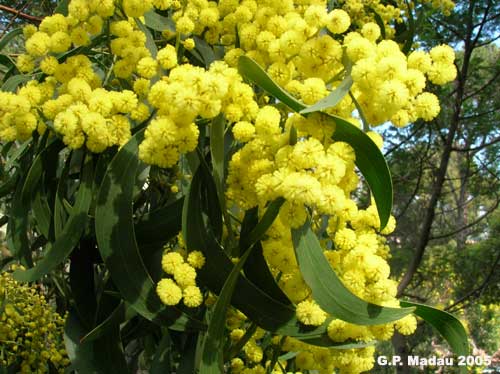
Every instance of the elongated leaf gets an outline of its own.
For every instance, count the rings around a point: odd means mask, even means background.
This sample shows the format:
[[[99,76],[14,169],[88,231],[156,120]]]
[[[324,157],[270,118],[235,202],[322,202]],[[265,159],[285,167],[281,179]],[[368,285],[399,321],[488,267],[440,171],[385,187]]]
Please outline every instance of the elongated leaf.
[[[199,37],[195,36],[193,38],[195,42],[195,50],[198,52],[204,63],[206,68],[208,68],[211,63],[216,60],[215,54],[211,46],[203,39]]]
[[[29,150],[32,143],[31,139],[30,139],[21,144],[17,147],[9,149],[7,160],[5,164],[5,170],[8,171],[15,165],[16,165],[19,159],[20,158]],[[13,144],[15,143],[10,143]]]
[[[421,318],[434,327],[448,343],[453,351],[458,356],[467,356],[469,353],[469,346],[467,334],[461,322],[456,317],[449,313],[426,305],[405,301],[400,301],[400,305],[404,307],[412,307],[416,308],[414,314]],[[462,367],[461,372],[466,374],[467,370],[466,367]]]
[[[110,330],[118,326],[122,323],[132,318],[136,313],[133,309],[127,306],[125,302],[122,299],[119,304],[107,318],[84,336],[79,340],[83,343],[93,341],[103,336]]]
[[[13,59],[6,55],[0,54],[0,65],[4,66],[8,69],[15,69],[16,67],[15,63]]]
[[[291,305],[291,302],[279,286],[270,270],[266,261],[263,255],[263,249],[259,240],[254,245],[254,249],[245,264],[244,269],[246,277],[258,287],[275,299],[286,305]],[[248,244],[242,244],[246,241],[248,243],[248,233],[253,232],[266,231],[274,219],[269,219],[270,222],[266,222],[266,215],[273,207],[272,206],[276,201],[269,206],[259,224],[258,220],[258,207],[254,208],[246,212],[242,225],[240,236],[240,253],[248,248]],[[264,225],[268,227],[261,230],[255,226]],[[275,214],[277,215],[279,211],[279,207]]]
[[[184,198],[180,198],[166,206],[153,211],[146,214],[139,220],[135,226],[136,239],[138,244],[142,249],[143,246],[152,247],[157,247],[161,248],[165,243],[177,234],[178,234],[181,229],[182,208],[184,202]]]
[[[61,234],[51,246],[43,258],[33,268],[25,270],[16,270],[13,275],[16,280],[25,282],[34,281],[53,270],[53,269],[67,258],[78,243],[85,229],[88,219],[88,212],[92,198],[93,164],[91,158],[87,158],[83,166],[82,177],[76,198],[75,205],[69,218]]]
[[[349,73],[344,79],[338,87],[334,90],[326,97],[320,100],[316,103],[300,111],[300,114],[303,114],[320,111],[333,107],[339,103],[349,91],[352,86],[353,82],[351,75]]]
[[[147,319],[164,325],[169,324],[170,328],[183,330],[188,327],[201,329],[205,326],[198,321],[193,320],[175,308],[166,308],[161,302],[155,291],[155,284],[148,273],[138,249],[134,231],[132,198],[136,174],[139,164],[138,153],[138,146],[144,136],[144,129],[133,136],[127,144],[123,146],[110,163],[98,193],[95,217],[95,230],[100,253],[109,270],[114,283],[130,306]]]
[[[196,249],[203,252],[207,260],[203,268],[197,271],[200,284],[206,285],[212,292],[219,294],[226,280],[234,266],[218,243],[209,229],[203,217],[204,209],[202,202],[202,187],[207,188],[213,181],[211,177],[203,174],[203,164],[194,174],[185,203],[183,213],[183,233],[188,249]],[[295,337],[299,339],[308,339],[321,338],[326,336],[327,323],[315,328],[304,327],[296,318],[294,308],[275,299],[259,288],[244,276],[240,276],[236,285],[238,292],[234,292],[231,303],[259,326],[274,333]],[[325,346],[336,346],[332,341]],[[319,344],[325,344],[324,340]]]
[[[392,208],[393,198],[393,188],[391,175],[387,164],[380,150],[370,138],[365,133],[342,118],[330,115],[337,125],[332,139],[345,142],[352,146],[355,151],[356,157],[356,164],[368,183],[376,203],[380,221],[380,229],[384,228],[389,220]]]
[[[223,372],[223,350],[225,330],[225,323],[227,311],[230,305],[232,296],[234,292],[238,278],[245,262],[252,250],[250,247],[244,254],[233,268],[226,280],[212,312],[203,349],[202,359],[199,372],[201,374],[218,374]]]
[[[154,40],[153,36],[146,26],[138,19],[136,19],[136,23],[139,29],[144,33],[146,37],[146,41],[145,45],[151,54],[153,58],[156,58],[158,51],[157,47]]]
[[[62,14],[66,16],[68,15],[68,10],[69,0],[62,0],[60,1],[59,1],[57,6],[54,11],[54,13],[57,13]]]
[[[21,261],[23,265],[28,267],[33,266],[28,235],[27,237],[29,218],[28,216],[30,207],[23,203],[21,196],[21,189],[20,187],[15,190],[9,213],[9,218],[6,236],[8,247],[15,258]],[[23,179],[19,179],[18,185],[23,183]]]
[[[212,125],[210,127],[210,148],[212,163],[213,174],[217,191],[218,199],[222,210],[225,206],[224,199],[225,198],[224,191],[224,131],[226,122],[223,115],[221,114],[212,121]]]
[[[70,260],[69,282],[72,296],[75,302],[75,310],[78,315],[80,322],[84,326],[86,331],[90,330],[95,324],[97,307],[97,300],[95,288],[95,277],[93,255],[95,244],[93,240],[81,240],[77,249],[72,252]]]
[[[296,99],[274,82],[260,66],[252,59],[246,56],[240,56],[238,63],[238,69],[241,75],[254,83],[285,104],[297,113],[306,108],[306,105]]]
[[[352,146],[356,155],[356,164],[369,185],[375,200],[380,219],[380,229],[384,228],[388,221],[392,207],[392,197],[393,193],[391,177],[387,164],[381,152],[372,140],[362,131],[350,123],[339,117],[326,114],[322,114],[336,123],[336,130],[333,136],[334,140],[346,142]],[[299,112],[306,109],[307,106],[297,100],[276,84],[258,64],[247,56],[241,56],[239,60],[238,68],[241,75],[250,80],[295,111]]]
[[[8,45],[8,43],[17,36],[23,34],[22,29],[23,28],[19,28],[15,29],[6,34],[1,40],[0,38],[0,51]]]
[[[244,249],[249,248],[262,238],[274,221],[278,214],[281,207],[284,203],[285,199],[280,197],[275,200],[269,204],[262,218],[254,228],[247,235],[243,235],[240,241],[240,246]]]
[[[161,374],[168,373],[172,372],[171,362],[170,357],[172,345],[173,344],[170,336],[167,329],[166,331],[162,331],[163,335],[162,339],[161,339],[152,361],[150,370],[150,374]]]
[[[48,240],[49,240],[50,229],[52,220],[50,208],[47,201],[47,196],[44,191],[44,187],[37,190],[33,198],[32,204],[33,214],[36,220],[38,229],[43,236]]]
[[[2,91],[13,92],[15,92],[17,88],[20,84],[24,83],[32,79],[32,76],[28,75],[16,75],[11,77],[4,82],[1,88]]]
[[[149,11],[144,14],[145,25],[150,28],[156,31],[160,31],[161,32],[165,30],[170,30],[171,32],[175,32],[175,23],[169,18],[163,16],[153,11]]]
[[[36,157],[31,165],[22,189],[22,198],[24,202],[28,202],[32,199],[34,192],[39,186],[39,181],[44,171],[47,170],[57,162],[58,153],[64,146],[64,144],[56,139],[41,151]]]
[[[312,291],[313,297],[320,307],[333,316],[350,323],[361,325],[376,325],[391,322],[400,319],[413,312],[415,308],[388,308],[365,302],[350,292],[343,284],[329,264],[323,253],[322,249],[316,236],[311,229],[310,222],[306,222],[300,229],[292,229],[292,237],[296,256],[303,278]]]
[[[71,311],[66,320],[64,335],[64,339],[67,353],[72,363],[73,368],[79,373],[129,373],[120,339],[120,335],[118,325],[113,329],[96,341],[80,342],[81,337],[85,334],[85,330],[75,312]]]

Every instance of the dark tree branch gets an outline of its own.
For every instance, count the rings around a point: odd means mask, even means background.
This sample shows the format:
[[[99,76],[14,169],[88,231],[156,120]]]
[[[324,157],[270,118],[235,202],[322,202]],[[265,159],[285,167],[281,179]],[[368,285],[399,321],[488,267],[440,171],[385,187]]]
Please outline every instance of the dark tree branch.
[[[495,273],[496,268],[498,265],[500,261],[500,252],[499,250],[496,259],[493,264],[487,276],[483,282],[479,286],[474,289],[470,291],[465,295],[460,298],[451,305],[445,308],[445,310],[450,310],[454,308],[456,306],[462,303],[471,297],[475,296],[476,294],[480,294],[477,296],[480,296],[483,291],[484,290]]]
[[[500,204],[500,200],[497,196],[497,198],[495,202],[491,208],[477,219],[474,221],[460,228],[450,232],[443,234],[435,235],[431,235],[428,240],[434,240],[446,238],[454,235],[473,226],[477,224],[489,216]]]
[[[443,187],[455,137],[459,128],[462,102],[465,92],[465,86],[471,57],[474,46],[472,42],[472,34],[473,4],[469,2],[468,15],[466,22],[467,28],[466,37],[464,41],[464,55],[461,72],[456,83],[456,92],[452,117],[449,130],[445,140],[444,146],[431,195],[428,205],[426,209],[421,230],[413,258],[406,273],[405,273],[398,286],[398,298],[402,294],[411,281],[422,261],[425,250],[430,239],[432,225],[433,223],[439,198]],[[482,29],[481,27],[474,40],[476,41]]]
[[[8,13],[13,14],[17,17],[24,19],[31,22],[31,23],[38,24],[43,20],[43,17],[34,16],[26,13],[22,12],[22,10],[18,10],[4,5],[0,5],[0,10],[4,11]]]

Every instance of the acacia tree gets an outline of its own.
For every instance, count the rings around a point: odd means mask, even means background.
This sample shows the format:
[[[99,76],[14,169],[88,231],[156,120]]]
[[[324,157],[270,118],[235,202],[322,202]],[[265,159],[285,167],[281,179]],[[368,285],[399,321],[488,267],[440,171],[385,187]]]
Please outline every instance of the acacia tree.
[[[38,282],[57,290],[58,309],[70,311],[65,324],[66,353],[78,372],[126,372],[148,367],[152,372],[265,373],[304,370],[363,372],[373,367],[374,342],[389,339],[395,330],[408,335],[416,328],[415,314],[439,329],[457,354],[467,354],[466,333],[456,317],[431,307],[396,299],[396,283],[389,278],[388,251],[384,236],[394,230],[391,181],[388,167],[380,151],[381,139],[369,128],[390,121],[401,127],[420,118],[430,121],[440,112],[438,98],[425,90],[427,81],[442,85],[455,77],[453,49],[441,44],[428,52],[411,52],[412,22],[405,30],[400,21],[411,18],[412,6],[402,9],[374,1],[361,8],[348,1],[340,3],[194,1],[74,1],[59,3],[57,13],[34,25],[10,32],[1,42],[2,47],[22,32],[26,51],[9,64],[0,93],[3,195],[7,202],[7,240],[15,261],[23,265],[7,275],[19,282]],[[28,322],[15,313],[8,313],[10,337],[1,348],[24,352],[1,362],[10,370],[61,370],[67,361],[52,354],[55,347],[34,356],[26,353],[34,345]],[[353,197],[359,181],[357,168],[370,189],[374,201],[362,209]],[[18,300],[8,295],[3,299],[16,311]],[[35,332],[39,341],[46,331],[43,327]],[[402,50],[391,38],[404,42]]]

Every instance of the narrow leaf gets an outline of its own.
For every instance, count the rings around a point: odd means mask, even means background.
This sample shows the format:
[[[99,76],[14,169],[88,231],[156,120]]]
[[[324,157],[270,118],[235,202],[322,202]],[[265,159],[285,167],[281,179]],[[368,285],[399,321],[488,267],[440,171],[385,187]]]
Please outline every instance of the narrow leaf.
[[[78,243],[85,229],[88,219],[88,212],[92,198],[93,164],[91,158],[87,158],[83,167],[81,182],[77,193],[75,205],[69,218],[61,234],[47,251],[43,259],[38,262],[35,267],[25,270],[16,270],[13,275],[16,280],[26,282],[37,280],[54,269],[58,265],[66,259]]]
[[[1,39],[0,40],[0,51],[7,46],[9,42],[15,38],[15,37],[23,34],[22,28],[16,28],[8,33]]]
[[[184,198],[180,198],[166,206],[150,212],[141,217],[135,226],[136,239],[139,247],[148,246],[157,247],[161,248],[165,243],[181,231],[181,221]]]
[[[175,23],[169,18],[163,16],[153,11],[149,11],[144,14],[145,25],[153,30],[161,32],[165,30],[170,30],[171,32],[175,32]]]
[[[341,83],[335,90],[331,91],[328,96],[320,100],[314,104],[300,111],[300,114],[304,114],[309,113],[320,111],[333,107],[339,103],[349,91],[352,86],[353,82],[351,75],[349,73],[344,79]]]
[[[390,308],[368,303],[353,294],[345,287],[328,262],[316,236],[311,229],[310,222],[306,222],[300,229],[292,229],[292,238],[297,259],[303,278],[312,291],[313,297],[320,307],[331,315],[344,321],[360,325],[378,325],[398,320],[413,312],[415,308]]]
[[[2,91],[13,92],[15,92],[17,88],[20,84],[24,83],[32,79],[32,75],[16,75],[11,77],[4,82],[1,88]]]
[[[434,327],[448,343],[453,351],[458,356],[467,356],[469,353],[469,346],[467,334],[461,322],[456,317],[449,313],[426,305],[405,301],[400,301],[400,305],[404,307],[412,307],[416,308],[414,314],[421,318]],[[467,370],[466,367],[461,367],[461,372],[466,374]]]
[[[72,310],[66,320],[64,332],[64,339],[67,353],[72,363],[73,368],[79,373],[108,373],[112,372],[123,373],[129,372],[126,362],[120,338],[120,334],[118,326],[96,341],[92,341],[81,343],[80,339],[85,334],[85,330],[77,316]]]
[[[285,203],[285,199],[280,197],[270,203],[267,208],[262,218],[258,223],[248,234],[241,238],[240,245],[243,250],[250,247],[263,238],[264,235],[272,224],[279,213],[280,208]]]
[[[127,306],[125,302],[122,299],[119,304],[106,319],[102,322],[80,339],[80,343],[93,341],[103,336],[110,330],[118,326],[122,323],[127,321],[133,317],[136,313],[133,309]]]
[[[352,146],[355,151],[356,157],[356,165],[363,175],[369,185],[376,204],[379,217],[381,230],[386,226],[391,214],[393,198],[393,191],[392,180],[388,165],[380,150],[372,140],[361,130],[340,117],[329,115],[336,123],[336,129],[333,136],[333,140],[346,142]]]
[[[158,51],[157,47],[154,40],[153,36],[146,26],[138,19],[135,19],[137,25],[140,30],[144,33],[146,37],[146,41],[145,45],[151,54],[153,58],[156,58]]]
[[[212,168],[219,202],[222,210],[223,210],[225,205],[224,200],[225,197],[224,192],[224,131],[226,122],[223,115],[219,114],[212,122],[210,129],[210,149],[212,164]]]
[[[170,336],[168,330],[163,331],[163,336],[158,346],[152,361],[150,370],[150,374],[162,374],[171,372],[171,364],[170,357],[172,344],[173,344]]]
[[[247,78],[285,104],[297,113],[306,108],[306,105],[300,102],[284,90],[272,80],[262,68],[252,59],[246,56],[240,56],[238,63],[238,70],[243,77]]]
[[[211,46],[203,39],[197,36],[194,36],[193,38],[195,42],[195,49],[200,55],[203,60],[204,64],[207,69],[211,63],[216,60],[215,54]]]
[[[203,349],[202,359],[199,372],[201,374],[218,374],[223,372],[223,352],[225,325],[227,311],[230,305],[232,296],[241,270],[252,249],[248,249],[231,271],[223,286],[223,287],[212,312]]]
[[[125,300],[140,314],[149,320],[158,323],[171,325],[171,328],[183,329],[187,327],[196,328],[203,328],[203,324],[190,318],[175,308],[166,308],[161,302],[155,291],[155,285],[145,266],[138,248],[134,230],[132,198],[136,175],[139,163],[138,154],[138,146],[144,136],[144,129],[133,136],[127,144],[121,148],[109,165],[98,193],[95,217],[95,230],[100,253],[109,270],[114,283]]]

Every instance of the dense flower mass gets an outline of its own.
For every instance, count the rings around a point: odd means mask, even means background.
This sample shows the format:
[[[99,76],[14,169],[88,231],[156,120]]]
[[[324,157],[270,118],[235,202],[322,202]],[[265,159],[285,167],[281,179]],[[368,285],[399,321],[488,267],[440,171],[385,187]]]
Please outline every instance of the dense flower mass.
[[[323,111],[345,119],[366,132],[381,149],[383,140],[368,128],[388,123],[401,127],[420,119],[428,122],[440,113],[438,98],[425,90],[428,82],[439,85],[452,81],[456,74],[453,49],[442,44],[427,51],[417,49],[406,56],[394,39],[394,22],[401,22],[406,17],[402,0],[385,5],[378,1],[343,0],[332,10],[323,0],[222,0],[217,2],[204,0],[71,0],[66,17],[58,14],[45,18],[38,28],[30,25],[24,29],[26,53],[17,58],[18,69],[36,78],[13,92],[0,92],[0,141],[28,140],[35,132],[56,135],[70,150],[85,149],[94,154],[125,145],[135,131],[146,125],[144,139],[139,147],[139,158],[147,164],[165,168],[176,167],[183,155],[194,151],[216,121],[225,121],[225,135],[233,141],[224,193],[236,223],[249,208],[264,208],[279,197],[286,200],[262,243],[264,258],[282,290],[296,306],[296,317],[304,326],[326,325],[331,342],[389,340],[395,331],[410,335],[417,326],[413,315],[392,323],[375,326],[357,326],[332,317],[316,303],[297,265],[290,232],[310,218],[321,234],[321,244],[329,264],[352,293],[365,300],[383,306],[398,307],[395,281],[390,279],[389,250],[384,237],[395,229],[394,217],[382,231],[375,204],[361,210],[352,196],[360,181],[355,169],[356,155],[349,143],[332,140],[337,127],[330,117],[318,112],[305,116],[295,113],[244,81],[237,69],[239,57],[245,55],[256,61],[274,81],[305,105],[312,105],[346,87],[348,92]],[[262,344],[264,339],[272,339],[286,352],[300,352],[291,358],[296,369],[331,373],[336,367],[342,373],[359,373],[372,368],[374,347],[347,350],[316,347],[289,337],[273,336],[259,328],[244,345],[241,354],[231,360],[231,373],[266,373]],[[197,271],[209,260],[196,248],[186,248],[181,235],[166,246],[161,265],[166,276],[157,283],[156,293],[165,305],[195,308],[210,303],[203,285],[196,282]],[[20,339],[22,344],[40,344],[39,337],[49,333],[40,350],[57,366],[65,360],[55,335],[44,327],[31,333],[24,330],[29,318],[16,312],[14,301],[1,317],[7,322],[0,332],[10,340]],[[244,336],[251,322],[234,308],[227,319],[230,340],[236,342]],[[147,28],[147,16],[156,12],[170,16],[174,24],[154,28],[162,38],[157,44]],[[110,60],[108,66],[101,66],[78,51],[82,46]],[[41,368],[40,357],[22,356],[24,368]],[[36,301],[32,313],[39,313],[44,300],[24,288],[18,289]],[[431,2],[447,14],[454,5],[450,0]],[[3,275],[1,286],[10,291],[15,283]],[[57,317],[51,325],[61,324]]]
[[[54,311],[43,296],[30,286],[20,284],[13,279],[10,272],[3,272],[0,276],[0,353],[0,366],[18,368],[19,373],[48,373],[51,366],[63,373],[69,363],[64,346],[63,337],[63,331],[64,319]]]

